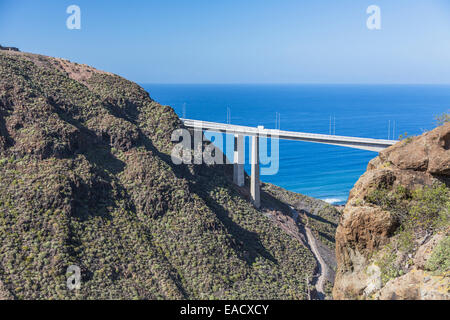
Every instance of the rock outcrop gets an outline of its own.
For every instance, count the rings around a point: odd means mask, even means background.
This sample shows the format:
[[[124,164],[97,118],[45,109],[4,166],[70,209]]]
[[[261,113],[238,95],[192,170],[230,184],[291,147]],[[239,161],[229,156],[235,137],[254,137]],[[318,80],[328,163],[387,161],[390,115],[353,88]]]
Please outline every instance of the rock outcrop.
[[[20,51],[18,48],[14,47],[4,47],[0,45],[0,50],[9,51],[21,52]]]
[[[334,299],[449,299],[449,274],[447,269],[432,273],[425,267],[431,254],[439,245],[439,241],[448,237],[449,228],[448,224],[449,194],[448,189],[450,174],[450,122],[420,136],[406,139],[383,151],[369,163],[366,173],[357,182],[351,191],[336,233],[336,255],[338,266],[333,293]],[[444,221],[437,227],[423,217],[431,210]],[[439,186],[436,192],[430,191],[431,196],[439,197],[438,202],[427,198],[418,191]],[[441,207],[421,206],[426,201],[443,204]],[[422,219],[426,222],[422,224],[414,222]]]

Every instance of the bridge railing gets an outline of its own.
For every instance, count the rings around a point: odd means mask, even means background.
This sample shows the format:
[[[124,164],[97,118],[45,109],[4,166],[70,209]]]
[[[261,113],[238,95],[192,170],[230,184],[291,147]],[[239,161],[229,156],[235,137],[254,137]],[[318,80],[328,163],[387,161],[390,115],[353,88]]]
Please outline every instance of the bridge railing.
[[[251,136],[255,135],[272,136],[276,136],[280,139],[295,140],[305,138],[309,138],[319,140],[341,142],[357,142],[367,144],[373,144],[379,146],[385,146],[387,147],[398,142],[398,140],[391,140],[368,138],[333,135],[288,131],[274,129],[258,128],[246,126],[235,125],[211,122],[207,121],[186,119],[181,119],[185,126],[193,128],[196,127],[200,127],[205,130],[217,131],[224,132],[242,134]]]

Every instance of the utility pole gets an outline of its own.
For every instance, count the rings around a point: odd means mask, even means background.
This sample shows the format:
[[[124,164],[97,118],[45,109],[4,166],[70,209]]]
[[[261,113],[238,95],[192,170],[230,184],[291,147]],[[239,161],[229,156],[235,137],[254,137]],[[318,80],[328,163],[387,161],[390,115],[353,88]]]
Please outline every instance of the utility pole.
[[[394,119],[393,124],[393,135],[392,139],[395,140],[395,127],[396,123]]]
[[[329,135],[331,135],[332,131],[332,117],[330,114],[329,127]]]
[[[391,122],[389,119],[388,126],[388,140],[390,140],[390,128]]]
[[[336,133],[336,117],[334,117],[334,130],[333,135],[337,134]]]
[[[183,117],[184,120],[186,117],[186,103],[183,103],[182,111]]]

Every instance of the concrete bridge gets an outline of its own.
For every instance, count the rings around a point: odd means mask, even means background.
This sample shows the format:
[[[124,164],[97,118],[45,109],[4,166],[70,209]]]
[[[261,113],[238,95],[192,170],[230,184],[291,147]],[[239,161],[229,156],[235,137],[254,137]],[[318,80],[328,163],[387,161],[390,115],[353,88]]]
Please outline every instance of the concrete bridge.
[[[242,126],[197,120],[185,119],[181,119],[183,123],[187,128],[191,128],[230,134],[234,134],[235,138],[234,165],[234,173],[233,177],[234,183],[240,186],[244,186],[244,165],[245,161],[244,144],[244,136],[252,136],[251,155],[251,183],[250,190],[253,203],[258,209],[260,206],[259,151],[259,137],[269,137],[275,139],[301,141],[333,145],[378,152],[398,142],[397,140],[390,140],[352,137],[346,136],[328,135],[289,131],[284,131],[276,129],[266,129],[262,126],[254,127]]]

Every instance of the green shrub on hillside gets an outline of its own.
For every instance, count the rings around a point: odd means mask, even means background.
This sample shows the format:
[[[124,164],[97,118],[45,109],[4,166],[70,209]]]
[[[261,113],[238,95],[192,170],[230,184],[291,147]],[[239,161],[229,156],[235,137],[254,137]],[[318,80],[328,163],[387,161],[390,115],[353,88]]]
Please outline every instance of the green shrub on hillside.
[[[374,190],[367,195],[365,200],[370,203],[375,204],[390,212],[394,215],[405,230],[425,230],[434,231],[444,226],[448,226],[450,210],[450,190],[442,183],[436,183],[431,186],[427,186],[411,191],[402,186],[398,186],[395,190],[391,190],[384,188]]]
[[[375,204],[390,212],[396,218],[398,223],[398,227],[395,233],[397,239],[396,250],[412,253],[416,247],[416,241],[425,235],[433,234],[449,227],[450,201],[450,190],[442,183],[436,183],[431,186],[427,186],[415,190],[411,192],[403,186],[399,186],[393,190],[383,188],[374,190],[367,195],[365,200],[370,203]],[[383,258],[384,260],[380,262],[384,269],[383,273],[385,279],[389,279],[395,276],[395,266],[392,264],[394,260],[389,259],[389,254]]]
[[[450,114],[448,113],[443,113],[443,114],[436,117],[436,121],[438,126],[440,126],[446,123],[450,122]]]
[[[448,273],[450,272],[450,236],[445,237],[436,247],[433,252],[430,258],[427,262],[425,267],[429,270],[439,274]]]
[[[380,267],[382,280],[385,285],[390,279],[403,275],[405,264],[409,266],[413,264],[413,260],[402,263],[398,261],[398,255],[405,255],[414,256],[418,241],[428,236],[447,229],[449,225],[450,191],[444,183],[436,183],[431,186],[427,186],[411,191],[402,186],[392,189],[382,188],[374,190],[367,195],[365,200],[370,203],[375,204],[390,212],[398,222],[398,227],[395,233],[395,241],[381,248],[375,262]],[[432,271],[447,272],[449,265],[449,240],[448,237],[435,250],[426,267]]]
[[[383,248],[384,250],[380,258],[375,261],[375,264],[380,268],[381,274],[381,279],[384,286],[389,280],[397,277],[402,275],[401,269],[397,266],[396,262],[397,258],[397,250],[390,245],[388,245]]]

